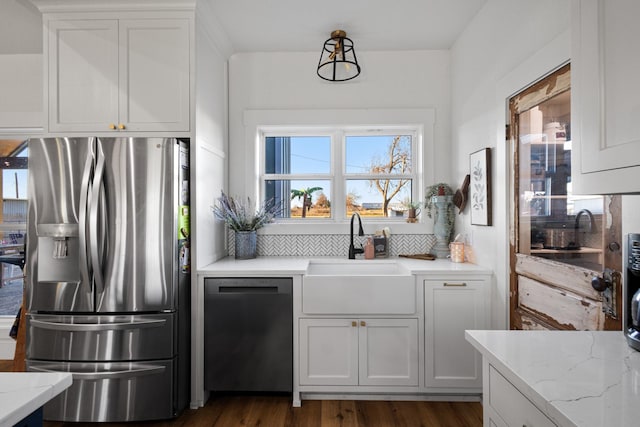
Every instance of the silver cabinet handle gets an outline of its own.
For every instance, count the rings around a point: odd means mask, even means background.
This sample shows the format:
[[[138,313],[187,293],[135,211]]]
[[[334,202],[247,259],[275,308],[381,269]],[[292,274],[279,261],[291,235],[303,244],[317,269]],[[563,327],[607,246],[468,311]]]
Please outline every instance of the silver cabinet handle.
[[[166,319],[113,323],[86,324],[55,322],[31,319],[30,321],[30,325],[42,329],[61,331],[78,332],[88,332],[103,331],[118,330],[139,329],[157,327],[161,327],[166,323]]]
[[[444,282],[444,286],[447,287],[466,287],[467,285],[467,283],[466,282],[454,283]]]

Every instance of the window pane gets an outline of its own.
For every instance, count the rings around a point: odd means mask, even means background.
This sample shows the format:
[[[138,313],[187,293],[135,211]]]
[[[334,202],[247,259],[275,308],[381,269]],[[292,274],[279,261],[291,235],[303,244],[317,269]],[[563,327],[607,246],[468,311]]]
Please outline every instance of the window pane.
[[[265,172],[268,174],[293,174],[330,173],[331,151],[331,138],[328,136],[285,136],[281,137],[266,137],[265,142]]]
[[[266,192],[266,200],[272,200],[281,206],[281,218],[331,218],[331,186],[329,180],[265,180]]]
[[[345,169],[346,173],[352,173],[365,174],[373,173],[398,174],[411,173],[412,167],[411,135],[372,135],[370,136],[346,136],[346,143],[345,152],[346,162]]]
[[[20,253],[24,253],[25,236],[26,234],[25,225],[27,221],[27,163],[28,151],[22,141],[12,140],[0,140],[0,150],[4,152],[6,157],[1,166],[3,184],[2,189],[2,213],[0,220],[4,227],[0,234],[0,254],[14,257]],[[23,273],[19,265],[11,263],[0,263],[0,316],[15,317],[23,299]]]
[[[361,216],[374,217],[402,217],[406,207],[405,201],[411,200],[412,186],[412,180],[408,179],[398,180],[380,179],[378,180],[347,180],[346,204],[347,216],[350,216],[354,212],[358,212]]]

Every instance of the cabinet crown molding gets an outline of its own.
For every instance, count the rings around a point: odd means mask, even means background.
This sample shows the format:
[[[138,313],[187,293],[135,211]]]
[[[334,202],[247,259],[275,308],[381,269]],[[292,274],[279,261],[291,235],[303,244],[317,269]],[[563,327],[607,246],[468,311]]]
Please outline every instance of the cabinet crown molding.
[[[43,13],[64,12],[88,12],[111,11],[130,11],[147,10],[151,9],[163,11],[168,10],[176,11],[181,10],[194,10],[196,5],[196,0],[137,0],[133,1],[121,0],[107,1],[85,0],[28,0],[32,3]]]

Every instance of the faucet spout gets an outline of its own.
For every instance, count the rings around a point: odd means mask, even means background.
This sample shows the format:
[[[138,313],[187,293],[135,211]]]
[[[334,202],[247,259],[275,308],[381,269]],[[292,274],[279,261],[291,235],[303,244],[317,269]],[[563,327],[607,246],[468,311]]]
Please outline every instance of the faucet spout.
[[[576,215],[574,229],[575,243],[578,248],[580,247],[579,237],[580,223],[580,219],[582,215],[588,215],[589,219],[589,232],[594,234],[597,230],[597,225],[592,213],[587,209],[581,209]]]
[[[355,255],[359,253],[364,253],[364,248],[355,248],[354,243],[354,220],[357,216],[359,228],[358,233],[359,236],[364,236],[364,231],[363,229],[360,215],[357,212],[352,215],[350,222],[350,242],[348,258],[351,259],[355,259]]]

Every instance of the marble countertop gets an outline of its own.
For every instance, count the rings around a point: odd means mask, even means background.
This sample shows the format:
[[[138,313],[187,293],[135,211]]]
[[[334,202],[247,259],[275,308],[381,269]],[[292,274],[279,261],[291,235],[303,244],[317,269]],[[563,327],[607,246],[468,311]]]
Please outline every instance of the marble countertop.
[[[421,260],[402,258],[379,258],[372,260],[366,260],[362,259],[350,260],[346,258],[318,257],[258,257],[254,259],[238,260],[232,257],[227,257],[197,270],[197,274],[216,276],[234,274],[249,274],[254,275],[265,274],[269,275],[288,274],[304,274],[310,261],[314,260],[351,263],[373,263],[394,261],[399,263],[407,269],[412,274],[456,273],[462,275],[492,274],[489,269],[470,263],[454,263],[447,259]]]
[[[531,401],[560,427],[595,427],[610,426],[623,427],[640,425],[640,353],[629,347],[622,332],[618,331],[585,332],[581,331],[466,331],[466,339],[488,359],[489,363],[495,367]]]
[[[17,423],[45,404],[72,384],[72,375],[68,373],[45,373],[18,372],[14,373],[0,373],[0,426],[10,426]]]

